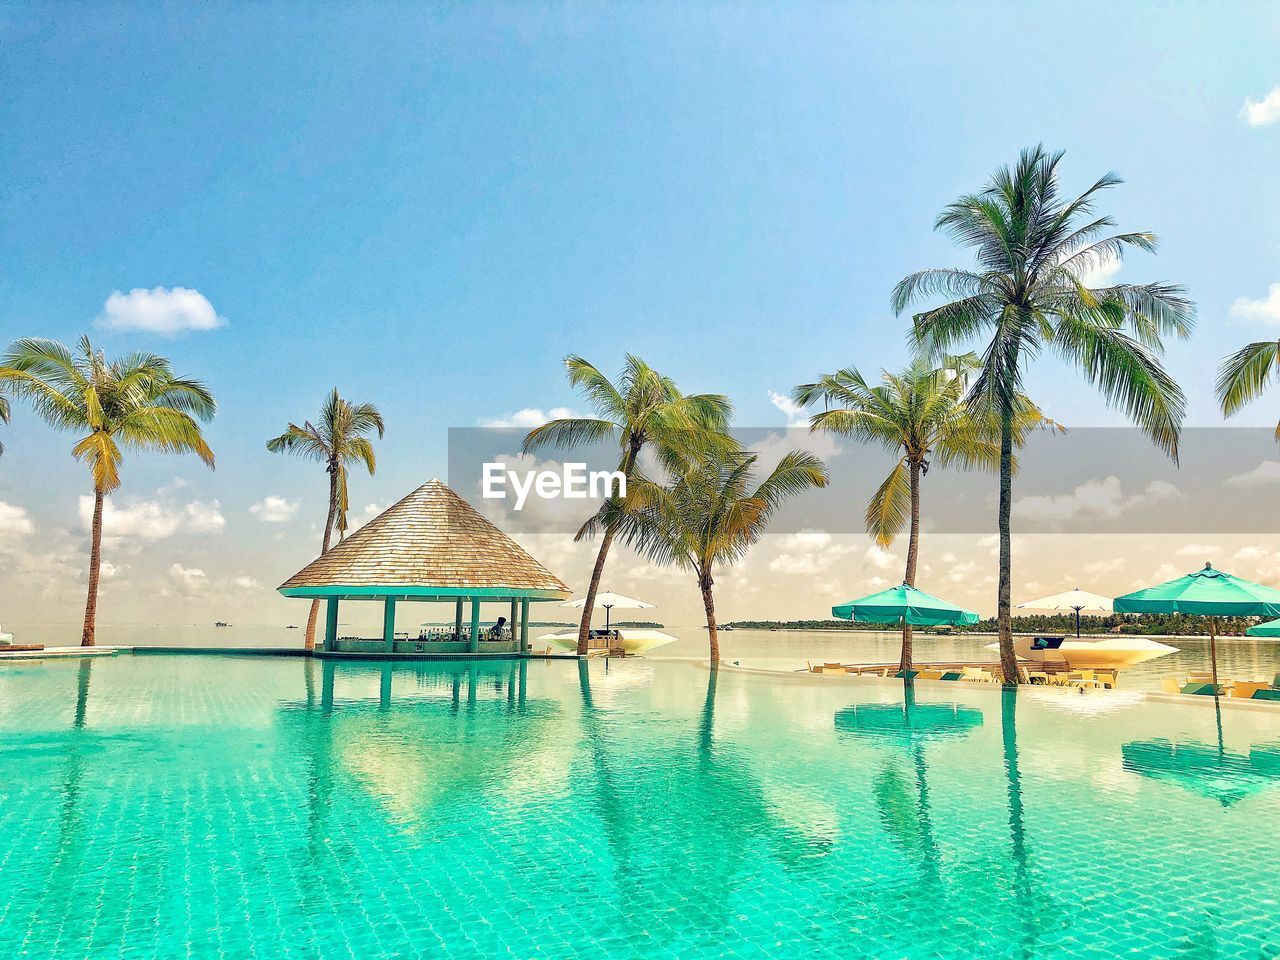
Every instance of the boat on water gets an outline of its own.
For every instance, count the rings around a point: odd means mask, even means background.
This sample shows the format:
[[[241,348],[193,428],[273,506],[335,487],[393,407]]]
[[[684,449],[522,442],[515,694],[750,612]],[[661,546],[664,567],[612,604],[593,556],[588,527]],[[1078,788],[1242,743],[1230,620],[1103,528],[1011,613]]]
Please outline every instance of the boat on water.
[[[589,653],[612,653],[620,650],[627,655],[639,655],[676,641],[676,637],[653,629],[615,628],[607,630],[592,630],[589,639]],[[575,629],[539,637],[537,641],[546,643],[551,647],[568,652],[576,652],[579,632]]]
[[[1142,637],[1118,637],[1095,640],[1085,640],[1072,637],[1036,637],[1014,636],[1014,648],[1017,658],[1035,663],[1056,664],[1064,663],[1072,669],[1120,669],[1178,652],[1177,648]],[[988,644],[986,650],[999,651],[999,643]]]

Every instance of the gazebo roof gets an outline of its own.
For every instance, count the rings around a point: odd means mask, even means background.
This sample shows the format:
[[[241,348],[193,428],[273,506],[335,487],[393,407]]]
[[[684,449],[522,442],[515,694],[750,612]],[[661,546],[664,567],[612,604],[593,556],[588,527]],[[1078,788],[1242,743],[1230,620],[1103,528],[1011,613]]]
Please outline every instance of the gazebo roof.
[[[288,597],[380,598],[385,597],[520,599],[560,600],[571,596],[567,586],[441,481],[433,478],[289,578],[278,590]]]

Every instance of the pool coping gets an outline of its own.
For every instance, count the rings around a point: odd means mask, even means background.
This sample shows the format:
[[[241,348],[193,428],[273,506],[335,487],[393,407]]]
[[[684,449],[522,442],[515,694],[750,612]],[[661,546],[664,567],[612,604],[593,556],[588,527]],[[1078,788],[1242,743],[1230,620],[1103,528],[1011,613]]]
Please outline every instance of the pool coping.
[[[511,651],[466,653],[404,652],[342,652],[283,647],[231,647],[141,645],[135,646],[54,647],[35,650],[5,652],[0,648],[0,661],[60,660],[121,654],[142,655],[231,656],[297,658],[342,661],[418,662],[423,661],[449,662],[519,660],[579,660],[578,654],[566,652],[544,653]]]
[[[1229,709],[1262,712],[1275,711],[1280,704],[1274,701],[1248,700],[1237,698],[1164,693],[1163,691],[1090,689],[1078,688],[1060,688],[1061,696],[1112,697],[1118,695],[1128,698],[1137,695],[1144,702],[1168,703],[1188,706],[1211,707],[1215,704]],[[787,679],[794,681],[836,684],[847,683],[900,687],[904,681],[896,677],[883,678],[850,674],[820,674],[805,670],[786,670],[747,666],[722,662],[719,668],[741,673]],[[963,688],[1000,692],[1005,688],[1000,683],[933,680],[923,680],[916,678],[911,683],[931,689],[950,689],[962,684]],[[1058,693],[1058,689],[1051,686],[1020,684],[1019,688],[1032,687],[1037,690],[1048,690]]]

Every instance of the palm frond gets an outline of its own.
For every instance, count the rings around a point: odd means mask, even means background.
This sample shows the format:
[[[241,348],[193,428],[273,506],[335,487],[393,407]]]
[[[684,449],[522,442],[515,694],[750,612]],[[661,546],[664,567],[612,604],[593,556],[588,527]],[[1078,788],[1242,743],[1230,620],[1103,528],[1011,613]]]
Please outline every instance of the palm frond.
[[[522,445],[523,452],[527,453],[547,447],[554,447],[568,450],[591,444],[613,440],[618,429],[616,424],[608,420],[580,418],[563,418],[549,421],[535,428],[528,433]]]
[[[1216,392],[1224,416],[1233,416],[1247,404],[1262,394],[1275,378],[1280,378],[1280,341],[1252,342],[1225,359],[1220,366]],[[1276,434],[1280,438],[1280,426]]]
[[[1185,408],[1185,400],[1181,390],[1145,345],[1109,324],[1085,315],[1063,317],[1058,326],[1054,343],[1063,358],[1078,365],[1088,380],[1099,388],[1108,401],[1123,410],[1156,445],[1177,461],[1179,436]]]
[[[865,522],[867,531],[881,547],[888,547],[906,527],[910,517],[911,503],[910,480],[910,469],[905,460],[900,460],[881,483],[869,501],[865,514]]]

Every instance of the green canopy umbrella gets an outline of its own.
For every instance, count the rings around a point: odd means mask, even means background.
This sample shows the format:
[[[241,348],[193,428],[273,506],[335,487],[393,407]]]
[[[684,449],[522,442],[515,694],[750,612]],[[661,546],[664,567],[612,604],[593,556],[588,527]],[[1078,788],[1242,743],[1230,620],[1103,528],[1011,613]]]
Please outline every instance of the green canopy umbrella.
[[[858,622],[892,624],[906,623],[915,626],[932,626],[977,623],[980,615],[904,584],[832,608],[833,616]]]
[[[903,704],[856,704],[837,711],[834,716],[835,729],[840,733],[851,734],[866,738],[908,744],[921,740],[965,735],[983,724],[983,712],[968,706],[937,704],[914,704],[914,693],[910,693]]]
[[[1280,619],[1277,619],[1250,627],[1246,632],[1247,636],[1280,638]]]
[[[1273,752],[1253,750],[1249,756],[1194,742],[1178,743],[1163,739],[1153,739],[1122,744],[1122,763],[1124,769],[1154,779],[1175,783],[1183,788],[1215,800],[1226,807],[1254,794],[1275,786],[1280,778],[1280,767],[1276,766]]]
[[[1218,682],[1216,656],[1217,616],[1280,616],[1280,591],[1215,569],[1207,562],[1204,569],[1174,580],[1125,595],[1114,600],[1114,610],[1118,613],[1177,613],[1209,617],[1209,634],[1213,685],[1216,691]]]

